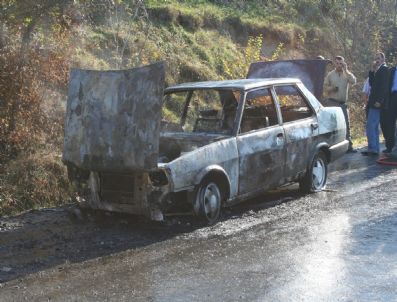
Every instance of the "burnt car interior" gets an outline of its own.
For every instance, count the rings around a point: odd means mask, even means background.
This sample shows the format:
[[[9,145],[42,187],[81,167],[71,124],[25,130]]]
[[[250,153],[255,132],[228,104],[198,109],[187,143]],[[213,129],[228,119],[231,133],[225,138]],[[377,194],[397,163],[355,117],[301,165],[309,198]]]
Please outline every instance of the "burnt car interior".
[[[239,90],[201,89],[170,93],[165,96],[165,103],[163,107],[163,111],[162,132],[168,132],[201,133],[214,134],[231,135],[233,130],[240,94]],[[276,125],[279,123],[275,102],[270,88],[263,88],[248,92],[241,123],[240,133],[244,133]],[[310,107],[297,87],[293,85],[274,86],[284,124],[290,122],[306,118],[313,115],[313,111]]]
[[[165,97],[163,109],[162,131],[166,132],[202,133],[231,135],[237,110],[238,101],[240,97],[240,92],[236,90],[206,89],[199,89],[186,91],[169,93]]]
[[[164,105],[163,105],[160,142],[159,150],[160,154],[159,158],[159,162],[169,162],[188,152],[230,135],[231,135],[234,127],[240,93],[238,90],[216,89],[198,89],[196,90],[188,90],[170,93],[165,95]]]

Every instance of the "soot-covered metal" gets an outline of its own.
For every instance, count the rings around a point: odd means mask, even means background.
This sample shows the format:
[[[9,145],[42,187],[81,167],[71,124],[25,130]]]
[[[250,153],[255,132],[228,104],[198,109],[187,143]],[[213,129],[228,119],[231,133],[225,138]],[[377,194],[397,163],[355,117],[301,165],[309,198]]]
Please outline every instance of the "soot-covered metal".
[[[301,189],[306,192],[318,192],[326,186],[328,162],[342,156],[349,144],[345,139],[346,127],[341,108],[323,107],[310,91],[319,94],[326,63],[319,60],[301,62],[285,61],[268,64],[256,63],[250,67],[249,79],[187,83],[176,85],[163,90],[164,74],[164,63],[159,63],[127,71],[89,71],[75,70],[71,73],[65,130],[65,142],[63,160],[67,164],[70,177],[79,190],[81,205],[91,208],[145,215],[153,219],[160,220],[173,213],[176,205],[181,205],[184,210],[192,212],[209,224],[215,223],[223,206],[228,206],[289,182],[299,182]],[[302,78],[278,78],[279,75],[298,76]],[[307,89],[302,82],[309,82]],[[292,68],[294,73],[285,73]],[[258,78],[264,75],[270,78]]]
[[[85,170],[118,171],[131,171],[152,169],[157,166],[160,121],[165,69],[164,63],[157,63],[146,67],[127,70],[113,71],[98,71],[74,69],[70,75],[70,80],[66,116],[63,161]]]

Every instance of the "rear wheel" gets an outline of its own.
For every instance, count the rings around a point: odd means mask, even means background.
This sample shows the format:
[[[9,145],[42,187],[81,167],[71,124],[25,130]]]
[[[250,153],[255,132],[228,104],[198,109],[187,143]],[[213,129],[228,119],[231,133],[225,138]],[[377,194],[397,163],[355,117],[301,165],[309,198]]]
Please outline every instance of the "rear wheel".
[[[195,201],[194,208],[195,212],[206,224],[211,225],[217,221],[219,217],[222,204],[223,194],[221,189],[216,182],[209,180],[204,180],[197,188]]]
[[[308,170],[305,175],[299,183],[301,190],[305,193],[309,193],[318,192],[322,190],[326,187],[327,179],[327,174],[328,170],[326,157],[323,151],[319,151],[314,157],[312,162]]]

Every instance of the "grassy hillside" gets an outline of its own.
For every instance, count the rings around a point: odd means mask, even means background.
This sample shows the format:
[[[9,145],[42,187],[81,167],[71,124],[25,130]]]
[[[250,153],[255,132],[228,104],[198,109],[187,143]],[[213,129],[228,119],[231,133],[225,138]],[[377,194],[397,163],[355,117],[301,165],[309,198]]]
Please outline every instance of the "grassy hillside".
[[[353,21],[359,24],[364,18],[359,13],[361,2],[353,1],[343,8],[346,13],[351,12],[348,20],[340,11],[342,1],[296,1],[188,0],[108,1],[34,0],[18,1],[5,0],[1,3],[0,18],[2,22],[0,28],[0,142],[0,214],[12,214],[28,209],[73,201],[73,194],[67,181],[66,171],[60,160],[62,150],[63,122],[69,70],[74,67],[92,69],[125,69],[163,60],[167,63],[166,85],[187,81],[244,77],[251,62],[259,60],[302,58],[312,58],[320,54],[330,59],[336,54],[343,54],[359,80],[363,81],[371,52],[375,46],[386,45],[393,55],[394,35],[388,36],[365,31],[365,26],[361,25],[362,31],[372,39],[357,40],[361,33],[354,31]],[[358,140],[362,138],[364,117],[359,98],[360,84],[351,91],[353,127],[353,136]],[[389,22],[387,26],[394,30],[396,26]]]
[[[239,10],[237,6],[228,6],[211,4],[207,1],[147,1],[145,22],[110,16],[106,22],[84,27],[85,37],[80,42],[81,47],[76,55],[74,64],[80,67],[109,68],[127,68],[159,60],[166,60],[168,67],[167,82],[171,83],[194,80],[220,79],[238,75],[243,76],[246,70],[238,70],[238,66],[245,60],[245,48],[250,37],[263,36],[263,44],[259,46],[262,57],[271,58],[280,43],[283,45],[277,56],[288,58],[314,55],[319,49],[311,44],[314,39],[321,40],[321,31],[312,28],[305,31],[302,26],[295,23],[276,22],[279,11],[274,8],[259,9],[258,5],[247,5],[243,11]],[[311,36],[310,43],[304,41],[307,35]],[[250,62],[244,62],[247,68]],[[329,49],[326,44],[323,49]],[[228,67],[231,71],[225,72]]]

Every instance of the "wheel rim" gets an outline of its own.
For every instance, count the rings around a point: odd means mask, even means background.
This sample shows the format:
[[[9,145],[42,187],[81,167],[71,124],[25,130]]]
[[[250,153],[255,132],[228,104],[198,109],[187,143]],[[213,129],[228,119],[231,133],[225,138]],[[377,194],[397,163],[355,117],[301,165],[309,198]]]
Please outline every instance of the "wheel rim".
[[[313,181],[313,187],[316,189],[320,189],[324,186],[325,182],[326,174],[326,166],[324,162],[321,158],[317,158],[317,159],[314,163],[312,171]]]
[[[203,188],[202,195],[202,203],[205,217],[210,221],[213,219],[216,219],[219,213],[221,202],[221,195],[220,191],[218,187],[215,183],[209,183]]]

